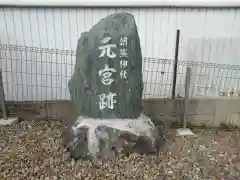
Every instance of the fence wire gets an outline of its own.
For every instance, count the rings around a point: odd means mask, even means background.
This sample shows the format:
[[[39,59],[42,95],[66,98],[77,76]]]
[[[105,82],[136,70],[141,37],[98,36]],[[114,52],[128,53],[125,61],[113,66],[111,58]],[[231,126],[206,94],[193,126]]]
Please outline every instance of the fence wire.
[[[70,98],[67,84],[72,75],[75,63],[76,55],[76,51],[42,48],[18,46],[0,44],[0,53],[1,62],[0,66],[3,72],[3,81],[5,92],[6,101],[35,101],[58,100],[69,100]],[[240,66],[236,65],[232,65],[209,63],[185,61],[178,61],[178,67],[176,89],[176,94],[179,98],[184,96],[185,74],[188,65],[192,68],[190,91],[190,98],[218,98],[221,96],[240,96],[240,87],[239,83],[240,77]],[[171,98],[173,73],[174,60],[150,58],[144,57],[142,61],[143,65],[142,73],[143,73],[144,88],[143,97],[145,99],[167,98]]]
[[[35,7],[28,8],[18,7],[16,8],[0,7],[0,21],[1,23],[0,44],[21,45],[32,47],[44,47],[58,49],[66,49],[75,50],[77,45],[77,41],[82,32],[88,31],[101,19],[113,13],[120,12],[126,12],[130,13],[134,16],[138,29],[143,57],[155,57],[167,59],[173,58],[173,52],[175,45],[176,30],[181,29],[179,52],[179,58],[185,60],[192,60],[216,63],[237,64],[240,55],[239,50],[240,35],[239,31],[240,27],[240,12],[239,8],[214,9],[210,8],[118,8],[33,8]]]

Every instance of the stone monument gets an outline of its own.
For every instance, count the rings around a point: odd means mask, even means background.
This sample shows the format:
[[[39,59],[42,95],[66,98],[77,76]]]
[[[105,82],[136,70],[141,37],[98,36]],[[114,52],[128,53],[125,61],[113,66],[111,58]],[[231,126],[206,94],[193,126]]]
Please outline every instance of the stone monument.
[[[103,156],[109,158],[115,157],[118,153],[138,147],[140,141],[142,146],[147,147],[144,151],[155,149],[159,138],[158,132],[154,125],[149,118],[141,113],[141,107],[143,87],[142,74],[142,57],[139,37],[136,24],[133,15],[126,13],[114,13],[101,20],[88,31],[83,33],[78,41],[76,56],[76,62],[74,72],[68,84],[71,99],[75,106],[79,116],[74,123],[70,127],[70,138],[67,143],[67,146],[74,158]]]

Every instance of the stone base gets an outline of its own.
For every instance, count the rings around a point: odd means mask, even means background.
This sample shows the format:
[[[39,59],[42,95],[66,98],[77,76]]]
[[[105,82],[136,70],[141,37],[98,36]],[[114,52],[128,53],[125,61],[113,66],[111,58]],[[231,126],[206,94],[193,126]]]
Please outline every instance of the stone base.
[[[18,118],[16,117],[12,117],[10,118],[9,118],[6,120],[2,118],[1,120],[0,118],[0,125],[10,125],[18,121]]]
[[[69,141],[67,145],[72,155],[76,158],[86,156],[96,157],[98,156],[108,158],[116,157],[119,153],[124,152],[129,152],[136,151],[145,153],[149,152],[158,151],[158,147],[164,140],[159,134],[155,126],[152,122],[150,118],[142,114],[136,119],[96,119],[85,117],[79,116],[76,121],[74,125],[71,127],[72,141]]]

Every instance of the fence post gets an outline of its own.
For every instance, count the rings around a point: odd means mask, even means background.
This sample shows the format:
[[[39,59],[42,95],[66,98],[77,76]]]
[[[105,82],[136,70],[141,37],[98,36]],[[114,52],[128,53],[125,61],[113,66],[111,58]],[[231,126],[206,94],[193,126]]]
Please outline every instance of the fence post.
[[[173,83],[171,84],[173,84],[172,89],[172,99],[175,99],[176,85],[177,73],[178,59],[179,47],[180,31],[178,28],[176,35],[176,41],[175,50],[174,65],[173,79]]]
[[[183,128],[186,128],[188,120],[188,116],[189,100],[189,92],[190,88],[191,74],[191,67],[187,66],[186,72],[185,83],[185,89],[184,104],[184,113],[183,124]]]
[[[0,101],[2,113],[3,118],[5,119],[3,120],[7,120],[8,119],[6,111],[5,100],[5,96],[3,84],[2,75],[2,70],[0,67]]]

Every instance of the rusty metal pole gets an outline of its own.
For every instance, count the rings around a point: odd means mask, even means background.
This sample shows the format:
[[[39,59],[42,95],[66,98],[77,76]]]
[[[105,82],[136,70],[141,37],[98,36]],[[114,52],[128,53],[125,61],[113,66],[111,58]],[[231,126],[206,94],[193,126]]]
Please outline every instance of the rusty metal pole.
[[[172,90],[172,99],[175,99],[176,88],[177,74],[178,60],[179,48],[180,34],[180,30],[177,30],[176,35],[176,41],[175,50],[174,65],[173,75]]]
[[[5,100],[5,96],[3,84],[2,75],[2,70],[0,67],[0,103],[1,107],[2,115],[5,121],[6,120],[8,119],[6,109]]]
[[[185,85],[185,90],[184,105],[184,115],[183,124],[183,128],[186,128],[187,126],[188,121],[189,105],[189,93],[190,89],[191,77],[191,67],[188,66],[186,70]]]

